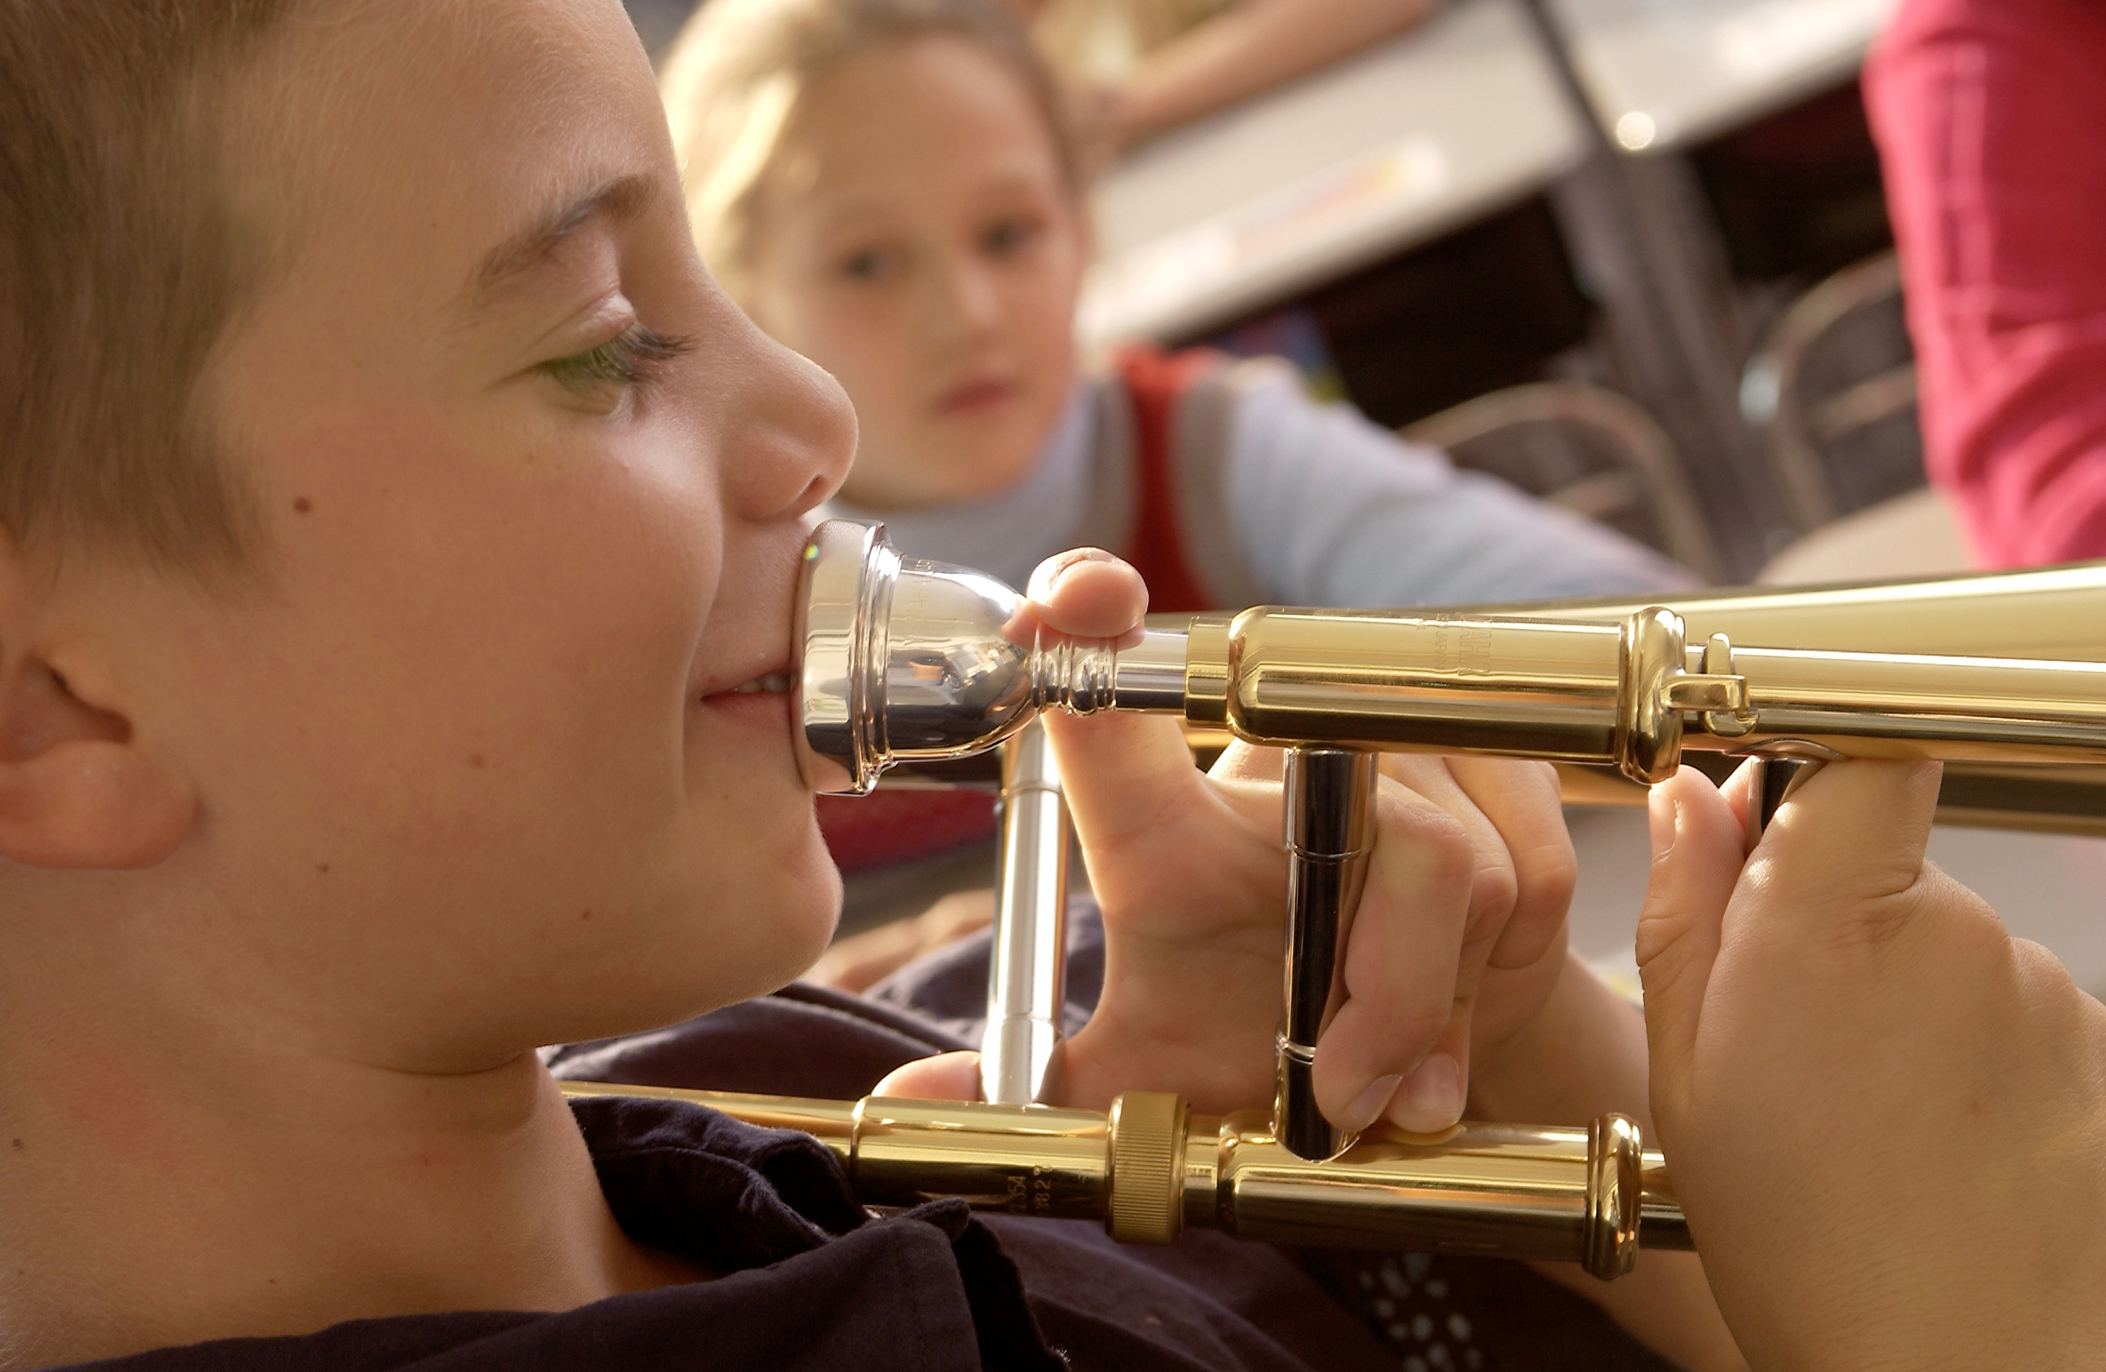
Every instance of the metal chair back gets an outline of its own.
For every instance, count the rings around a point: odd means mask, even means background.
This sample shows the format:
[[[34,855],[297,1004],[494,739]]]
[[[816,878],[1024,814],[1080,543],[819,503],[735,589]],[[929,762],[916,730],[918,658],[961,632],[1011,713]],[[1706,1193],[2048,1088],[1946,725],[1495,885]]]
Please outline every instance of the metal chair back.
[[[1497,475],[1533,495],[1613,527],[1664,552],[1709,581],[1725,580],[1727,568],[1718,544],[1701,512],[1671,440],[1652,415],[1632,399],[1599,387],[1560,381],[1511,387],[1473,399],[1404,428],[1402,437],[1447,450],[1459,465]]]

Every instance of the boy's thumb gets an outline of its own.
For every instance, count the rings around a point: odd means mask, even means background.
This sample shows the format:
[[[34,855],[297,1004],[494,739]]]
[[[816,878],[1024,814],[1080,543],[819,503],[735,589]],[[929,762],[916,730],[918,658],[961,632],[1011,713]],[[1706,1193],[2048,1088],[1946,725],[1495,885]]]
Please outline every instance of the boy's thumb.
[[[1654,1114],[1670,1129],[1686,1093],[1698,1027],[1712,969],[1719,953],[1724,912],[1738,880],[1744,860],[1745,829],[1726,800],[1705,776],[1686,766],[1651,791],[1648,801],[1653,857],[1647,894],[1637,929],[1635,950],[1644,991]]]
[[[1831,764],[1807,782],[1766,831],[1756,857],[1770,865],[1771,892],[1766,904],[1772,931],[1779,937],[1804,940],[1799,947],[1829,948],[1836,935],[1872,919],[1886,924],[1911,908],[1886,899],[1912,888],[1923,871],[1926,847],[1936,810],[1942,773],[1938,763],[1860,759]]]

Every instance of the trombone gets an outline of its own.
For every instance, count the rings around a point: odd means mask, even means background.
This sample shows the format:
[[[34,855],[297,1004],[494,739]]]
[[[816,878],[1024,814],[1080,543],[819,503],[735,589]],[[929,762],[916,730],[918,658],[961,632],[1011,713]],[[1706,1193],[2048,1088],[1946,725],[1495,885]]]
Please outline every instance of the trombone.
[[[1280,1243],[1473,1252],[1575,1261],[1605,1280],[1632,1270],[1640,1248],[1692,1246],[1663,1161],[1622,1115],[1574,1128],[1465,1122],[1437,1136],[1342,1135],[1315,1109],[1309,1074],[1338,955],[1366,871],[1377,751],[1534,757],[1651,784],[1694,751],[1779,767],[1750,828],[1788,792],[1784,774],[1848,757],[1931,758],[1950,762],[1948,789],[2003,822],[2084,829],[2100,825],[2096,769],[2106,762],[2106,565],[1851,587],[1717,592],[1678,598],[1674,609],[1622,598],[1420,613],[1268,607],[1149,626],[1137,643],[1024,640],[1018,593],[977,571],[900,557],[876,525],[821,524],[806,551],[798,608],[800,760],[816,791],[865,792],[887,771],[923,772],[1006,745],[1003,868],[983,1102],[816,1101],[568,1083],[569,1092],[680,1095],[758,1123],[806,1129],[834,1149],[866,1203],[901,1206],[948,1194],[1008,1214],[1098,1218],[1121,1240],[1167,1243],[1187,1224]],[[1273,1103],[1222,1117],[1193,1113],[1175,1095],[1129,1092],[1106,1115],[1031,1103],[1058,1083],[1058,929],[1066,840],[1056,778],[1032,721],[1045,710],[1162,712],[1200,729],[1288,750],[1284,826],[1289,872],[1285,980]]]

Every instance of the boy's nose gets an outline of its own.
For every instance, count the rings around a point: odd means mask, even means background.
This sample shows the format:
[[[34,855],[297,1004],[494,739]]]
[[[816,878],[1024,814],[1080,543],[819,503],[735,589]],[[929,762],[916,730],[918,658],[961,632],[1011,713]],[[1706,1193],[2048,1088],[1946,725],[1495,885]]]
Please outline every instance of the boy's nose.
[[[745,518],[759,520],[793,517],[817,506],[836,491],[845,477],[856,447],[857,422],[847,395],[831,375],[807,359],[767,337],[749,323],[755,343],[754,377],[744,396],[739,433],[735,434],[727,474],[727,498],[732,509]]]

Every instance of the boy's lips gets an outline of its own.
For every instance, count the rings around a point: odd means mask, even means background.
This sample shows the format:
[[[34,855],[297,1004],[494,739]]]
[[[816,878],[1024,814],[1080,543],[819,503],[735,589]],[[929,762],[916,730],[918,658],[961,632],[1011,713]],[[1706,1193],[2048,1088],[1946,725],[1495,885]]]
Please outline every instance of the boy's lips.
[[[794,685],[794,673],[789,665],[785,664],[770,669],[733,685],[709,689],[699,693],[699,698],[704,701],[720,700],[725,697],[762,694],[787,695]]]
[[[736,694],[763,692],[782,694],[790,690],[791,682],[787,671],[774,671],[731,688],[731,693]]]
[[[792,670],[784,665],[690,697],[695,720],[710,728],[730,728],[767,741],[769,749],[791,742],[787,731],[793,727],[793,693],[796,677]]]

